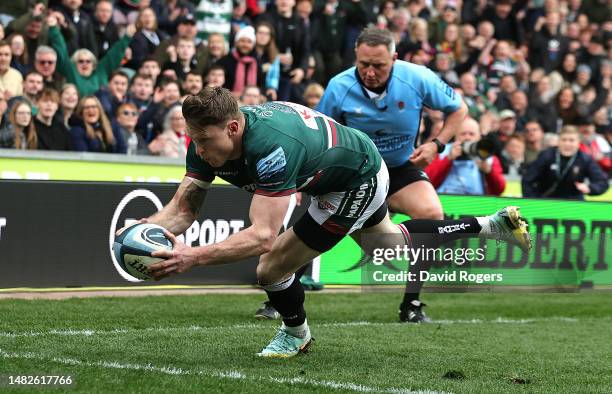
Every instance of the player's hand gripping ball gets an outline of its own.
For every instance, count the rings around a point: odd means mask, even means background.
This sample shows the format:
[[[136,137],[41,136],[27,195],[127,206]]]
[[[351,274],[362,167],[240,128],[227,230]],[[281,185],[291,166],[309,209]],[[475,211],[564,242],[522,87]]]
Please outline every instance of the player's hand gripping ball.
[[[164,234],[164,228],[156,224],[142,223],[138,223],[127,228],[116,237],[113,246],[113,252],[118,263],[124,271],[136,278],[144,280],[152,278],[148,271],[148,266],[163,260],[164,258],[152,257],[150,253],[160,250],[172,250],[173,246],[171,242]]]

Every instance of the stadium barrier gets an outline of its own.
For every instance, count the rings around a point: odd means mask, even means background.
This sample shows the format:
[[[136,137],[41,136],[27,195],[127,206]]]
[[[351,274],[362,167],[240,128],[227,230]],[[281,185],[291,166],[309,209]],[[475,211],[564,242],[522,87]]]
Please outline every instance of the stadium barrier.
[[[4,176],[26,171],[18,174],[40,179],[71,177],[86,179],[112,178],[121,182],[79,182],[15,180],[0,180],[0,288],[27,287],[113,286],[127,284],[115,270],[110,258],[110,243],[115,230],[133,220],[150,215],[170,200],[184,171],[183,163],[178,160],[161,160],[144,157],[135,159],[110,155],[49,153],[25,158],[12,150],[0,158],[0,173]],[[486,261],[469,262],[459,265],[449,261],[434,264],[431,273],[441,274],[459,271],[475,275],[502,274],[503,280],[481,280],[476,283],[459,283],[453,280],[439,280],[435,283],[448,287],[473,284],[486,285],[570,287],[586,285],[603,286],[612,285],[612,273],[609,266],[612,261],[612,203],[502,198],[473,196],[440,196],[446,213],[451,217],[488,214],[504,206],[513,204],[521,206],[523,214],[529,219],[535,239],[535,248],[527,259],[519,249],[497,245],[494,241],[483,244],[476,240],[458,245],[471,248],[488,247]],[[249,225],[248,212],[251,195],[231,186],[219,185],[211,189],[201,215],[182,238],[190,245],[204,245],[219,241]],[[322,281],[328,284],[367,285],[401,285],[403,280],[376,282],[374,275],[398,273],[403,267],[395,265],[383,266],[381,273],[378,266],[362,264],[363,256],[352,240],[347,239],[322,257],[318,273]],[[256,259],[245,263],[195,269],[185,275],[169,278],[164,284],[254,284]],[[144,183],[124,182],[131,179],[167,181],[171,183]],[[400,221],[407,219],[397,214],[393,220]],[[22,162],[23,169],[19,170],[17,163]],[[102,155],[107,162],[98,162]]]

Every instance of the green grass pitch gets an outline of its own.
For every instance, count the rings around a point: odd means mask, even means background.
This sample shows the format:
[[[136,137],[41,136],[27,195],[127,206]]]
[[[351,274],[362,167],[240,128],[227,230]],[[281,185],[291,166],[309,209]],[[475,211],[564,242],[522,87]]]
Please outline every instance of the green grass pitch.
[[[41,389],[7,386],[8,375],[72,375],[75,387],[53,388],[53,392],[166,392],[170,393],[197,392],[285,393],[290,392],[424,392],[609,393],[612,389],[612,295],[604,293],[563,294],[427,294],[424,298],[435,324],[403,325],[396,322],[399,293],[319,294],[309,292],[306,305],[312,332],[316,340],[309,353],[287,360],[259,359],[255,355],[274,334],[278,322],[258,322],[251,317],[265,295],[216,295],[73,299],[58,301],[0,300],[0,392],[22,393]]]

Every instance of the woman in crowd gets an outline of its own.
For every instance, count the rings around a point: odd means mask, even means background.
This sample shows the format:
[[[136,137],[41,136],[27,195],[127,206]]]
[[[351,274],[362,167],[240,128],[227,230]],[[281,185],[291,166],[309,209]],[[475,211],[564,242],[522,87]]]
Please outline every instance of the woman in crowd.
[[[169,110],[164,121],[164,131],[153,140],[149,145],[149,149],[152,154],[164,157],[179,158],[185,158],[189,139],[186,134],[186,124],[182,113],[182,109],[180,105],[176,105]]]
[[[575,98],[575,94],[570,86],[566,86],[560,90],[557,96],[556,101],[556,108],[558,117],[557,120],[558,124],[557,126],[557,130],[560,130],[562,125],[573,125],[579,116],[577,111]]]
[[[75,84],[80,95],[89,95],[94,93],[102,86],[106,85],[112,72],[119,67],[127,49],[135,30],[133,25],[128,26],[125,36],[113,44],[105,56],[99,62],[95,56],[90,50],[82,48],[75,51],[71,58],[69,55],[65,41],[57,25],[57,18],[52,12],[47,18],[47,23],[49,26],[49,40],[52,46],[57,52],[57,71],[66,77],[66,81]]]
[[[11,48],[12,57],[11,62],[11,67],[16,68],[23,76],[31,69],[31,65],[28,58],[29,58],[26,43],[23,36],[20,34],[16,33],[9,36],[7,40]]]
[[[70,120],[74,113],[78,104],[79,100],[79,95],[75,84],[68,83],[63,86],[60,96],[60,107],[56,115],[62,122],[67,128],[70,128]]]
[[[261,65],[265,80],[266,96],[271,100],[276,100],[280,77],[280,67],[279,52],[276,43],[276,34],[273,26],[268,21],[262,21],[256,25],[256,40],[255,51],[258,63]]]
[[[126,153],[126,147],[123,138],[120,134],[114,134],[109,120],[104,111],[102,106],[97,97],[90,95],[82,98],[77,107],[76,112],[77,118],[70,130],[74,150],[79,151],[116,153]]]
[[[33,150],[38,148],[38,140],[32,119],[32,109],[31,104],[26,101],[19,101],[13,106],[8,115],[8,121],[0,131],[0,148],[9,148]]]
[[[131,59],[125,66],[135,69],[139,67],[148,55],[154,53],[156,49],[166,37],[165,33],[158,29],[157,16],[152,8],[143,8],[139,14],[136,23],[136,27],[137,31],[134,36],[130,46],[132,53]]]

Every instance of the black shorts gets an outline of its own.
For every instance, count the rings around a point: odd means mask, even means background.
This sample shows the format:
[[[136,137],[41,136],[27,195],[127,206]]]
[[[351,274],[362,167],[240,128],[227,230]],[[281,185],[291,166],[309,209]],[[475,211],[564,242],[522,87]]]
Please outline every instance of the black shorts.
[[[392,195],[404,187],[418,181],[426,181],[431,183],[430,180],[424,170],[414,165],[410,160],[405,163],[397,167],[388,168],[390,181],[388,196]]]

